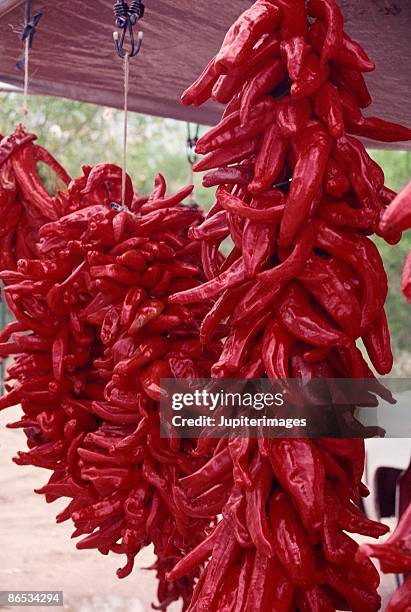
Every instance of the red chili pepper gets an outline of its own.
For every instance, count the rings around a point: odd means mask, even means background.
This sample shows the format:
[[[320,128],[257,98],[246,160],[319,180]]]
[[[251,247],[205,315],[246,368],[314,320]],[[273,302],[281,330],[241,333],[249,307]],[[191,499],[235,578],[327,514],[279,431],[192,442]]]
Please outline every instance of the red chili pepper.
[[[64,373],[64,358],[68,351],[69,328],[66,326],[61,329],[61,330],[54,341],[52,350],[53,368],[53,373],[56,380],[62,380]]]
[[[57,175],[65,185],[69,185],[71,181],[71,178],[65,170],[57,160],[45,149],[39,145],[34,145],[34,151],[37,162],[42,162],[49,166]]]
[[[362,585],[358,585],[355,581],[355,575],[352,576],[353,581],[346,581],[344,578],[345,572],[337,566],[327,565],[323,572],[324,577],[322,583],[326,584],[343,596],[346,600],[354,609],[363,610],[366,612],[375,612],[380,609],[381,599],[375,591],[371,592]]]
[[[324,63],[331,59],[334,59],[336,54],[338,53],[342,45],[343,39],[343,29],[344,21],[342,13],[335,0],[310,0],[307,9],[309,15],[322,21],[326,27],[326,33],[324,41],[321,48],[321,62]]]
[[[331,136],[335,138],[340,138],[344,133],[344,121],[342,105],[337,91],[329,82],[325,82],[318,91],[315,96],[315,112],[318,118],[322,120],[326,125]]]
[[[331,141],[328,135],[316,126],[308,128],[298,136],[298,140],[293,143],[297,158],[290,189],[286,202],[283,218],[281,224],[279,240],[283,246],[289,246],[296,233],[307,219],[311,208],[320,192],[327,161],[331,146]]]
[[[286,495],[282,492],[277,492],[272,497],[270,501],[269,512],[273,541],[276,547],[276,553],[286,572],[295,586],[305,588],[313,587],[314,579],[314,558],[308,537],[305,532],[294,509],[288,501]]]
[[[240,111],[236,111],[223,118],[220,123],[200,138],[196,145],[196,152],[203,154],[226,145],[227,144],[233,145],[234,143],[244,141],[259,135],[272,123],[272,115],[276,107],[275,101],[271,98],[265,97],[253,108],[246,125],[240,125]]]
[[[366,108],[371,104],[372,100],[363,76],[359,70],[347,66],[334,64],[331,69],[331,80],[333,84],[346,89],[354,98],[360,108]]]
[[[274,556],[274,552],[272,544],[272,534],[268,522],[268,518],[266,508],[267,501],[271,492],[272,480],[272,472],[268,461],[259,455],[257,455],[251,468],[251,477],[253,480],[253,490],[246,493],[247,506],[246,509],[246,518],[251,537],[258,552],[269,558]]]
[[[242,240],[242,249],[246,271],[249,277],[253,277],[263,269],[275,252],[276,244],[277,229],[275,225],[265,224],[260,224],[249,219],[245,222]],[[261,209],[263,205],[257,200],[253,200],[251,206],[257,210],[257,207]]]
[[[228,269],[206,283],[192,289],[172,295],[169,299],[170,303],[181,304],[193,303],[209,299],[218,295],[223,291],[229,288],[233,288],[242,283],[245,278],[245,267],[242,257],[231,265]]]
[[[159,402],[162,396],[161,383],[162,379],[172,378],[171,370],[168,364],[162,360],[157,360],[150,364],[141,377],[141,385],[146,394],[155,401]]]
[[[282,41],[281,46],[281,54],[287,66],[287,70],[290,77],[294,82],[300,77],[306,56],[310,53],[311,49],[307,43],[305,37],[301,35],[296,35]],[[305,19],[305,15],[304,18],[304,24],[306,28]],[[284,25],[284,18],[283,23]]]
[[[340,198],[349,192],[351,188],[350,182],[346,173],[343,169],[334,159],[330,158],[327,163],[324,179],[324,188],[326,193],[336,198]]]
[[[35,135],[26,133],[20,124],[13,133],[8,136],[1,138],[0,145],[0,166],[3,166],[8,159],[21,147],[24,145],[31,143],[37,139]]]
[[[54,201],[44,187],[37,175],[35,154],[32,146],[25,146],[18,149],[15,155],[12,156],[12,164],[16,179],[24,197],[28,202],[46,218],[56,220],[58,215]]]
[[[298,277],[303,284],[311,293],[332,319],[334,319],[349,337],[356,338],[360,335],[361,306],[357,294],[356,288],[352,281],[352,270],[338,259],[332,258],[328,259],[313,256]]]
[[[299,77],[291,86],[291,94],[296,97],[300,98],[314,94],[321,86],[325,82],[329,75],[329,69],[327,64],[321,64],[317,54],[312,53],[306,57],[304,64]]]
[[[190,229],[190,237],[196,240],[203,240],[213,242],[222,240],[228,236],[229,231],[226,212],[222,210],[207,219],[200,225]]]
[[[275,4],[282,10],[281,31],[282,39],[287,40],[295,36],[299,36],[306,38],[308,31],[306,12],[304,0],[293,0],[291,3],[286,0],[275,0]]]
[[[375,216],[374,212],[369,210],[352,208],[348,203],[343,201],[335,202],[324,198],[318,211],[318,216],[330,225],[338,227],[372,229],[375,220]]]
[[[259,44],[254,47],[252,53],[245,59],[240,68],[230,71],[230,73],[221,75],[215,85],[212,92],[212,98],[218,102],[226,105],[236,93],[240,91],[245,82],[271,58],[278,57],[280,53],[280,40],[278,36],[274,34],[269,34],[266,38],[262,39]],[[232,110],[229,103],[226,110]]]
[[[337,520],[340,528],[347,532],[357,533],[371,537],[379,537],[389,531],[388,526],[370,520],[364,517],[358,507],[351,503],[346,507],[339,507]]]
[[[225,342],[219,361],[213,366],[212,371],[213,376],[222,369],[232,372],[237,372],[243,364],[249,352],[252,343],[257,335],[264,327],[270,318],[269,313],[265,313],[252,318],[246,328],[242,327],[234,328],[228,336]]]
[[[115,256],[121,255],[130,250],[138,248],[147,243],[148,239],[147,237],[132,237],[122,242],[111,249],[110,254]]]
[[[411,606],[411,577],[408,577],[405,581],[394,594],[386,608],[386,612],[401,612],[405,610]]]
[[[234,564],[239,554],[240,548],[227,521],[224,521],[224,529],[222,529],[218,539],[214,545],[211,559],[208,565],[205,579],[198,590],[197,598],[195,602],[195,609],[199,612],[204,612],[211,609],[218,595],[220,587],[223,587],[225,577],[227,573]]]
[[[181,99],[182,103],[187,106],[192,105],[199,106],[209,99],[213,88],[220,74],[220,70],[216,67],[215,58],[213,58],[206,67],[198,79],[182,94]]]
[[[411,253],[408,253],[404,266],[403,270],[401,288],[404,295],[409,302],[411,302]]]
[[[227,166],[253,154],[258,150],[260,142],[260,138],[256,137],[249,140],[236,143],[233,147],[227,145],[223,148],[209,153],[206,155],[193,166],[193,171],[202,172],[214,168]]]
[[[216,330],[219,323],[232,312],[237,304],[239,299],[247,290],[250,285],[245,285],[243,284],[239,287],[226,290],[215,303],[212,308],[203,319],[200,330],[200,339],[203,344],[206,345],[210,342]]]
[[[368,155],[363,145],[351,137],[341,137],[335,144],[333,153],[336,160],[350,175],[351,182],[359,200],[364,208],[378,212],[383,208],[379,194],[384,184],[384,177],[383,173],[377,164]]]
[[[346,124],[347,130],[349,133],[376,140],[383,142],[394,142],[407,141],[411,140],[411,129],[401,125],[393,123],[374,117],[367,117],[365,118],[361,118],[358,122],[347,119]]]
[[[290,335],[274,318],[267,327],[264,333],[262,352],[265,367],[270,378],[289,378],[289,362],[291,350],[295,342],[294,336]]]
[[[408,507],[401,518],[395,530],[388,540],[381,544],[365,544],[360,547],[356,554],[356,558],[359,562],[369,556],[378,558],[381,568],[384,573],[388,573],[392,572],[397,573],[409,571],[411,567],[411,550],[409,544],[409,530],[411,518],[411,506]]]
[[[279,129],[275,122],[271,127],[266,129],[260,150],[257,155],[253,180],[249,186],[249,191],[254,194],[264,192],[271,187],[279,175],[284,164],[289,148],[289,141],[280,136]]]
[[[133,250],[130,250],[115,258],[118,264],[121,264],[134,270],[138,272],[142,272],[147,268],[147,263],[144,257],[137,251]]]
[[[350,338],[342,332],[329,324],[325,316],[318,310],[311,307],[308,293],[306,293],[302,286],[295,282],[290,282],[282,293],[278,301],[278,314],[280,322],[293,336],[300,339],[309,344],[322,347],[343,346],[347,346],[350,342]]]
[[[222,258],[221,254],[219,250],[221,240],[216,241],[218,242],[201,242],[201,256],[202,264],[206,278],[210,280],[215,277],[219,274],[220,268],[222,262]]]
[[[391,229],[402,230],[408,229],[411,225],[411,181],[394,199],[384,213],[380,225],[380,229],[383,230]]]
[[[153,192],[146,198],[149,202],[159,199],[164,198],[167,188],[165,178],[159,173],[154,176],[154,185]]]
[[[242,95],[240,111],[240,122],[242,126],[247,126],[252,117],[252,110],[258,101],[268,94],[285,78],[285,72],[281,60],[270,60],[266,65],[262,67],[246,86]]]
[[[134,319],[129,328],[127,332],[131,335],[137,333],[142,329],[149,323],[155,320],[163,311],[165,307],[164,303],[161,301],[156,299],[152,299],[142,303],[138,308],[134,315]]]
[[[233,194],[229,193],[222,188],[217,195],[217,201],[225,210],[238,216],[259,223],[276,222],[280,221],[284,210],[282,193],[274,190],[270,192],[270,201],[277,205],[269,208],[260,208],[249,206],[242,200]],[[195,235],[195,229],[191,232]]]
[[[325,225],[321,225],[317,240],[317,245],[336,257],[344,261],[353,268],[360,277],[363,285],[362,312],[361,327],[364,331],[372,324],[381,312],[387,293],[387,279],[378,250],[372,242],[366,238],[357,236],[333,229]]]
[[[386,315],[383,309],[380,315],[369,329],[367,333],[362,337],[369,356],[377,372],[383,375],[387,374],[391,371],[393,364],[393,358],[391,350],[389,329]]]
[[[81,192],[82,195],[89,204],[94,204],[98,205],[103,203],[110,206],[112,202],[121,202],[121,183],[122,172],[120,168],[113,164],[99,164],[91,169],[87,177],[86,186]],[[131,206],[134,194],[132,183],[130,177],[126,174],[125,193],[125,205]]]
[[[285,96],[278,101],[276,111],[276,118],[280,133],[285,138],[289,138],[305,129],[307,122],[311,119],[312,111],[310,100],[305,98],[301,99],[296,99],[290,96]]]
[[[210,535],[187,555],[179,561],[167,575],[167,580],[172,581],[182,577],[190,573],[192,569],[205,562],[211,556],[215,544],[224,528],[224,523],[220,522],[213,530]]]
[[[211,187],[217,185],[231,185],[235,184],[239,185],[243,184],[248,185],[253,178],[254,166],[251,164],[238,165],[226,168],[222,168],[215,170],[209,172],[203,176],[202,183],[204,187]]]
[[[216,57],[216,65],[220,66],[224,69],[231,69],[240,66],[242,62],[247,56],[259,38],[264,34],[271,32],[278,24],[280,20],[280,11],[268,0],[257,0],[254,4],[241,15],[228,31],[226,35],[221,48]]]
[[[192,193],[193,189],[193,185],[189,185],[184,187],[171,196],[166,197],[162,197],[155,199],[150,200],[140,208],[140,212],[147,214],[156,211],[160,209],[168,208],[176,205],[180,203],[185,199]]]
[[[278,561],[267,558],[257,551],[255,557],[253,570],[248,591],[247,605],[246,609],[255,610],[263,610],[274,609],[280,612],[285,612],[291,608],[294,591],[293,586],[287,574]]]
[[[248,438],[230,438],[228,442],[228,447],[232,462],[233,481],[246,490],[253,490],[253,485],[248,465],[250,455],[253,445],[253,441]]]
[[[371,72],[375,69],[375,65],[370,59],[360,44],[353,40],[344,31],[341,46],[338,51],[333,53],[333,60],[339,64],[345,65],[363,72]],[[325,40],[326,32],[325,24],[321,21],[317,19],[310,29],[309,34],[309,42],[317,53],[321,53],[323,45]]]

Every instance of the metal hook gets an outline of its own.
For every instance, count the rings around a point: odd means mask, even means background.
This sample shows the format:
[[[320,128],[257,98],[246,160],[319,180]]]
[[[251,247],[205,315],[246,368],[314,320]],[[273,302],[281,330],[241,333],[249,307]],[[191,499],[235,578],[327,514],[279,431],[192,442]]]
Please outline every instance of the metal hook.
[[[125,0],[116,0],[114,7],[114,13],[116,17],[116,25],[122,31],[120,37],[119,32],[114,32],[113,36],[116,52],[120,58],[124,58],[127,53],[124,48],[125,38],[127,31],[129,34],[130,50],[127,55],[134,58],[141,50],[143,38],[143,31],[138,31],[137,43],[135,39],[133,28],[144,15],[144,6],[141,0],[131,0],[130,8]]]
[[[195,147],[199,139],[199,134],[200,126],[201,125],[197,124],[196,131],[194,136],[191,135],[191,127],[190,123],[187,123],[187,138],[186,145],[187,155],[187,159],[191,167],[197,160],[197,156],[195,152]]]

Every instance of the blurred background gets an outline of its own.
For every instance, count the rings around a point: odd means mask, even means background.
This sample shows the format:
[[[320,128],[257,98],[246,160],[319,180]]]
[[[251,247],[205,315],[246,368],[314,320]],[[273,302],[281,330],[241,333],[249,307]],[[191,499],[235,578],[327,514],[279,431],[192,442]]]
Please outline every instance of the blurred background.
[[[32,493],[48,478],[34,467],[19,468],[10,461],[16,450],[25,446],[25,437],[21,431],[5,429],[5,424],[17,419],[18,407],[0,414],[0,522],[0,589],[55,589],[65,591],[65,610],[69,612],[143,612],[151,609],[151,602],[156,600],[154,573],[140,570],[153,562],[154,558],[150,549],[145,549],[137,559],[135,570],[129,580],[119,581],[114,574],[123,561],[112,554],[108,559],[92,551],[76,551],[74,543],[70,542],[71,524],[56,525],[53,518],[65,506],[62,500],[47,507],[42,499]],[[27,130],[38,134],[40,143],[56,156],[73,178],[80,174],[82,165],[107,161],[121,165],[123,116],[120,111],[84,103],[44,97],[31,98]],[[187,125],[182,122],[132,113],[129,119],[128,171],[138,192],[142,194],[151,192],[155,173],[160,172],[166,177],[169,194],[192,180],[186,149]],[[399,245],[391,246],[376,238],[389,278],[389,293],[387,307],[395,363],[392,377],[411,377],[411,307],[406,302],[400,290],[402,268],[406,255],[411,248],[411,233],[407,233]],[[383,521],[394,527],[395,493],[398,477],[409,464],[410,440],[373,440],[369,446],[366,481],[372,490],[366,511],[373,519],[382,516]],[[399,192],[411,176],[411,152],[373,150],[369,153],[384,168],[387,186]],[[0,93],[0,134],[9,134],[21,118],[21,96],[10,93]],[[207,209],[213,202],[214,189],[201,188],[201,175],[194,175],[196,201]],[[381,591],[385,603],[396,586],[394,576],[383,577]],[[59,186],[54,183],[55,177],[43,166],[42,175],[49,190],[53,193]],[[388,502],[385,508],[378,504],[379,494]],[[179,610],[182,606],[175,604],[168,612]],[[3,309],[1,327],[7,315]],[[197,127],[191,126],[191,136]]]

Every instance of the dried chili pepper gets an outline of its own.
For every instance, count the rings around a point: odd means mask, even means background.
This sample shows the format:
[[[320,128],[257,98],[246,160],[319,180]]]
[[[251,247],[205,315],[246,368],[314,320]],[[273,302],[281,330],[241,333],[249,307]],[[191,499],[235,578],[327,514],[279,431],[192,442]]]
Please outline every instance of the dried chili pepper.
[[[2,335],[1,355],[17,354],[9,372],[17,382],[0,401],[0,409],[19,402],[22,407],[22,418],[13,426],[24,428],[30,451],[20,452],[15,460],[19,465],[33,465],[53,470],[49,482],[39,490],[50,501],[67,496],[70,502],[57,521],[73,519],[76,537],[83,536],[77,547],[126,555],[127,562],[117,575],[122,578],[132,572],[135,555],[152,541],[156,550],[161,608],[182,596],[186,609],[191,598],[196,571],[188,579],[166,582],[166,575],[180,558],[205,538],[210,520],[186,516],[173,501],[172,480],[198,471],[208,460],[194,456],[196,440],[185,445],[184,450],[159,437],[160,379],[197,371],[200,376],[209,375],[212,351],[192,339],[207,309],[199,306],[196,314],[166,306],[167,297],[180,280],[199,283],[202,277],[199,251],[187,251],[187,260],[182,255],[189,244],[188,228],[202,219],[201,213],[192,214],[179,203],[191,192],[191,186],[165,198],[165,180],[157,175],[153,195],[141,203],[137,219],[129,213],[115,213],[110,204],[121,192],[121,170],[109,164],[87,169],[84,176],[71,183],[63,201],[56,199],[51,212],[51,199],[40,190],[28,199],[40,211],[44,200],[44,213],[32,228],[41,247],[24,258],[17,248],[18,270],[0,270],[0,275],[6,285],[6,298],[17,319]],[[19,154],[18,179],[26,189],[40,179],[33,174],[32,160],[25,179],[22,154],[32,141],[23,136],[8,153],[10,160]],[[131,180],[127,177],[129,203],[134,199]]]
[[[264,34],[272,31],[280,20],[280,11],[268,0],[257,0],[252,6],[243,13],[227,32],[221,48],[216,57],[216,64],[222,66],[226,69],[231,69],[241,65],[242,62],[259,38]]]
[[[220,296],[204,320],[203,340],[206,344],[219,325],[226,338],[222,352],[212,371],[216,377],[266,375],[273,378],[302,377],[374,377],[355,343],[363,336],[376,369],[387,373],[392,363],[384,309],[388,281],[378,251],[368,236],[376,232],[389,242],[398,240],[397,230],[407,227],[407,208],[385,210],[395,196],[384,184],[384,174],[352,132],[384,140],[409,137],[409,130],[381,121],[364,119],[361,110],[372,102],[362,73],[375,69],[364,50],[344,32],[342,12],[334,0],[271,0],[281,13],[270,33],[248,32],[236,53],[234,39],[246,22],[233,26],[222,48],[221,58],[232,54],[211,96],[228,105],[223,121],[227,124],[239,115],[244,126],[259,104],[271,97],[277,102],[275,115],[259,136],[241,149],[238,143],[213,150],[197,168],[218,168],[219,184],[214,211],[224,218],[236,248],[224,259],[218,252],[220,236],[200,238],[208,269],[208,283],[171,298],[172,302],[192,302]],[[338,609],[377,610],[380,606],[375,568],[354,560],[358,547],[345,531],[379,537],[387,528],[364,518],[357,504],[366,491],[361,482],[365,456],[363,439],[275,440],[228,440],[233,463],[232,487],[218,524],[230,542],[233,534],[240,548],[213,584],[224,592],[222,604],[211,597],[210,562],[203,568],[192,603],[192,610],[240,610],[244,609],[321,611]],[[261,63],[251,67],[254,55],[280,38],[280,57],[277,49]],[[289,578],[283,601],[277,596],[285,582],[271,564],[273,551]],[[208,443],[203,447],[221,454],[227,442]],[[251,182],[239,170],[243,164],[255,169]],[[244,326],[254,339],[245,343]],[[228,472],[219,481],[229,488]],[[261,473],[253,475],[254,465],[261,465]],[[264,320],[264,328],[253,326]],[[243,596],[247,584],[249,596]]]

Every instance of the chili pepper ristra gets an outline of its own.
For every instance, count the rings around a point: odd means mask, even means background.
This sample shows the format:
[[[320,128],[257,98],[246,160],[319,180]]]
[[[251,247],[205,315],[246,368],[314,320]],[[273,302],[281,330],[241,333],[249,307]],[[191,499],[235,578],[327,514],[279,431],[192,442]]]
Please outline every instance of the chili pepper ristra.
[[[393,365],[385,306],[387,279],[379,252],[369,236],[375,232],[392,245],[401,239],[402,224],[389,224],[384,214],[395,194],[384,186],[384,173],[369,155],[357,135],[387,142],[411,140],[411,129],[362,114],[372,101],[363,75],[375,69],[363,48],[345,33],[343,14],[335,0],[257,0],[229,29],[221,47],[197,81],[183,93],[182,104],[200,105],[211,99],[227,105],[222,120],[198,141],[198,152],[204,154],[193,170],[205,171],[204,184],[217,186],[215,203],[203,224],[190,231],[193,238],[201,242],[207,283],[170,297],[171,304],[200,304],[205,299],[219,298],[203,322],[200,339],[207,344],[223,322],[228,328],[224,348],[212,371],[214,377],[326,377],[368,378],[374,375],[356,344],[361,337],[376,371],[386,375]],[[347,609],[372,612],[380,608],[378,571],[364,555],[357,555],[358,546],[348,533],[380,537],[387,527],[366,519],[359,508],[360,498],[368,493],[361,481],[365,459],[364,440],[358,439],[279,440],[224,440],[215,446],[216,463],[226,447],[232,460],[231,480],[226,468],[207,485],[201,478],[179,481],[188,506],[195,506],[223,481],[230,495],[222,497],[217,514],[222,516],[211,536],[172,570],[169,579],[207,561],[199,578],[189,610],[195,612],[234,610],[274,611]],[[234,242],[233,251],[224,259],[218,247],[228,234]],[[241,339],[241,329],[248,329],[247,338]],[[198,449],[214,447],[200,442]],[[357,423],[357,437],[364,432]]]
[[[32,465],[52,471],[47,483],[36,490],[49,502],[66,497],[69,505],[56,517],[58,522],[73,520],[79,549],[94,549],[126,556],[126,563],[117,573],[121,579],[132,573],[135,555],[151,542],[158,558],[154,568],[159,581],[158,596],[161,608],[180,597],[186,609],[191,599],[196,571],[169,584],[164,577],[178,560],[206,538],[210,520],[190,517],[174,502],[173,480],[196,472],[209,460],[195,455],[195,441],[176,445],[160,438],[158,406],[161,378],[209,376],[211,365],[220,352],[219,341],[212,340],[205,348],[195,337],[209,305],[205,304],[195,309],[167,305],[167,296],[176,290],[192,288],[203,281],[199,243],[190,242],[187,230],[201,222],[203,216],[199,208],[181,204],[193,190],[191,185],[167,196],[164,177],[157,175],[151,196],[142,197],[135,193],[129,175],[125,183],[126,211],[116,211],[111,204],[122,200],[122,169],[110,163],[83,167],[83,175],[72,181],[51,155],[34,143],[35,137],[20,129],[0,142],[0,199],[2,215],[0,278],[5,284],[5,300],[15,319],[0,333],[0,358],[15,356],[8,370],[6,393],[0,400],[0,410],[21,403],[22,415],[11,427],[24,429],[28,446],[13,459],[20,465]],[[68,184],[54,197],[47,193],[37,172],[37,161],[47,162]]]

